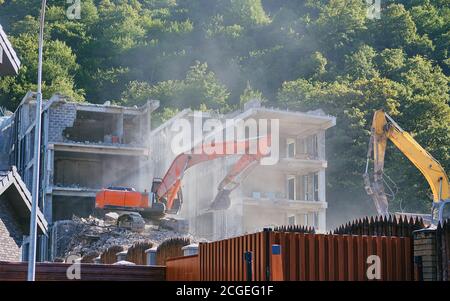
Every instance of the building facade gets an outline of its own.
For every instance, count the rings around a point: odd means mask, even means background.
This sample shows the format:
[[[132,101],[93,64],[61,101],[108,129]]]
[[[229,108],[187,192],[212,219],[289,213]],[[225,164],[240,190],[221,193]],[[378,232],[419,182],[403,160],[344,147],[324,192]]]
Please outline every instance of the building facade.
[[[124,107],[107,104],[101,105],[71,102],[61,95],[55,95],[44,102],[42,117],[42,138],[40,180],[41,180],[39,206],[48,222],[71,218],[73,214],[80,216],[88,216],[94,209],[96,191],[104,187],[113,186],[130,186],[142,191],[151,187],[151,181],[146,182],[149,159],[149,149],[148,138],[150,131],[151,113],[160,104],[156,101],[150,101],[142,107]],[[9,165],[15,165],[27,186],[31,190],[34,163],[34,137],[35,95],[29,92],[11,117],[8,149]]]
[[[192,167],[185,173],[182,182],[182,189],[184,202],[180,215],[189,220],[190,233],[208,239],[219,239],[260,230],[265,227],[280,225],[297,224],[315,227],[318,232],[326,232],[326,182],[325,173],[327,165],[325,150],[325,131],[336,124],[335,117],[328,116],[319,111],[302,113],[262,107],[258,102],[251,102],[243,110],[224,115],[202,114],[202,119],[219,118],[225,124],[227,119],[246,121],[252,119],[257,122],[263,120],[279,120],[279,135],[278,139],[280,158],[275,165],[257,165],[243,173],[240,185],[230,194],[231,204],[230,209],[219,211],[209,211],[209,206],[217,193],[217,186],[240,156],[229,156],[202,163]],[[177,134],[178,122],[181,118],[194,126],[195,113],[189,110],[184,110],[153,131],[151,140],[153,176],[162,177],[177,154],[173,149],[173,139]],[[199,143],[206,137],[199,137],[192,145]],[[195,132],[190,137],[196,137]]]

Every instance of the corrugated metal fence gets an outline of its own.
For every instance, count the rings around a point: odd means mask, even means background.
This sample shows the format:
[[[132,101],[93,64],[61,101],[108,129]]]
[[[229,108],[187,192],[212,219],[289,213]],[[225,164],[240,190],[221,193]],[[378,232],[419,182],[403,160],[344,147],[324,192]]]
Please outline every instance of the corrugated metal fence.
[[[369,256],[374,255],[379,256],[381,280],[411,280],[413,276],[412,265],[412,255],[410,238],[394,237],[343,235],[330,235],[272,232],[270,236],[270,244],[281,244],[284,280],[328,280],[351,281],[356,280],[360,281],[367,280],[367,271],[369,266],[375,263]]]
[[[200,270],[199,255],[191,255],[189,256],[184,256],[180,257],[170,258],[166,260],[166,279],[169,280],[197,281],[201,280],[200,279]]]
[[[440,268],[437,270],[440,270],[440,279],[446,281],[450,281],[450,220],[446,220],[443,224],[439,224],[437,228],[437,249],[440,250],[440,257],[439,255],[440,263]]]
[[[253,252],[253,261],[252,265],[253,275],[253,280],[262,280],[266,279],[266,271],[269,253],[267,253],[268,245],[266,245],[268,232],[258,232],[260,233],[251,234],[209,243],[200,243],[199,248],[200,276],[200,280],[213,281],[221,280],[226,281],[245,280],[244,259],[244,252],[249,251]]]
[[[199,247],[199,258],[200,280],[213,281],[227,281],[246,280],[244,253],[248,251],[252,252],[252,262],[253,280],[270,280],[271,258],[271,245],[280,245],[284,280],[368,280],[366,273],[369,267],[377,262],[369,260],[369,256],[374,255],[379,256],[380,264],[381,280],[409,280],[413,279],[411,240],[407,237],[391,237],[379,236],[314,234],[287,232],[264,231],[259,233],[251,234],[209,243],[201,243]],[[175,278],[168,278],[168,280],[184,280],[183,273],[178,273]],[[176,266],[176,259],[170,265]]]

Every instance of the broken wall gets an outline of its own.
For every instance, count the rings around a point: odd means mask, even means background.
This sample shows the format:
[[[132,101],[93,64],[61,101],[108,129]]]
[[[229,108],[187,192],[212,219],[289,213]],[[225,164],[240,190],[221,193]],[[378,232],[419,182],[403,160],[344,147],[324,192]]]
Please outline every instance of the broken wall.
[[[135,115],[126,113],[127,108],[117,109],[123,112],[110,112],[106,109],[103,111],[96,110],[90,111],[89,105],[85,105],[89,108],[85,109],[74,103],[62,101],[55,101],[51,105],[48,111],[48,137],[49,142],[72,142],[81,143],[114,144],[145,145],[145,135],[141,134],[143,129],[147,126],[147,114]]]
[[[76,105],[72,103],[59,102],[52,104],[52,105],[48,112],[49,123],[48,134],[48,138],[49,142],[63,142],[66,140],[63,134],[65,129],[72,126],[76,118],[77,111],[76,109]]]
[[[54,177],[53,182],[55,186],[64,187],[74,187],[98,189],[110,186],[122,186],[133,187],[140,191],[148,190],[151,185],[150,181],[142,181],[141,178],[148,178],[142,176],[139,172],[141,162],[146,162],[145,160],[136,156],[103,155],[91,154],[60,152],[55,152],[54,171]]]
[[[76,196],[52,196],[52,217],[54,221],[64,220],[71,219],[73,215],[80,217],[87,217],[92,214],[95,206],[95,198],[90,197]]]

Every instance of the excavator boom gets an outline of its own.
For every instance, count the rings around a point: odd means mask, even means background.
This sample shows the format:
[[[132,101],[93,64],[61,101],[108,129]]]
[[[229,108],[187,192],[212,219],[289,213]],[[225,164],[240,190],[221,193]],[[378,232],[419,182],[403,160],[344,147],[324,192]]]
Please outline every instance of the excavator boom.
[[[374,115],[371,130],[371,135],[365,175],[364,176],[366,190],[373,199],[376,205],[379,214],[388,214],[388,209],[387,198],[384,191],[383,180],[384,161],[386,148],[388,139],[420,170],[429,184],[433,195],[433,201],[435,205],[439,204],[450,198],[449,179],[444,169],[439,162],[418,143],[410,134],[405,131],[386,113],[382,110],[377,110]],[[374,169],[373,182],[371,184],[368,172],[368,165],[371,151],[373,150]]]
[[[269,155],[269,146],[270,136],[238,141],[234,141],[220,142],[212,144],[202,144],[189,152],[178,155],[174,160],[161,181],[157,189],[156,194],[159,199],[167,197],[166,208],[170,210],[174,204],[175,199],[181,186],[181,181],[187,169],[202,162],[209,161],[232,155],[241,155],[241,157],[233,166],[229,172],[219,185],[218,189],[218,193],[211,207],[215,209],[223,209],[228,207],[228,194],[239,185],[233,181],[245,170],[265,156]],[[232,188],[227,187],[233,183],[236,185]]]

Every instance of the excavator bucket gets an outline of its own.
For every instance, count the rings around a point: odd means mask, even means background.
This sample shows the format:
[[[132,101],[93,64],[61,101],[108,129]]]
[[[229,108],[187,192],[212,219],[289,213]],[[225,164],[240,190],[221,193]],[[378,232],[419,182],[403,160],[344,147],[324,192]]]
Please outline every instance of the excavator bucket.
[[[221,190],[220,190],[211,204],[210,207],[211,210],[224,210],[229,208],[231,203],[230,197],[229,196],[231,192],[231,190],[223,189]]]

